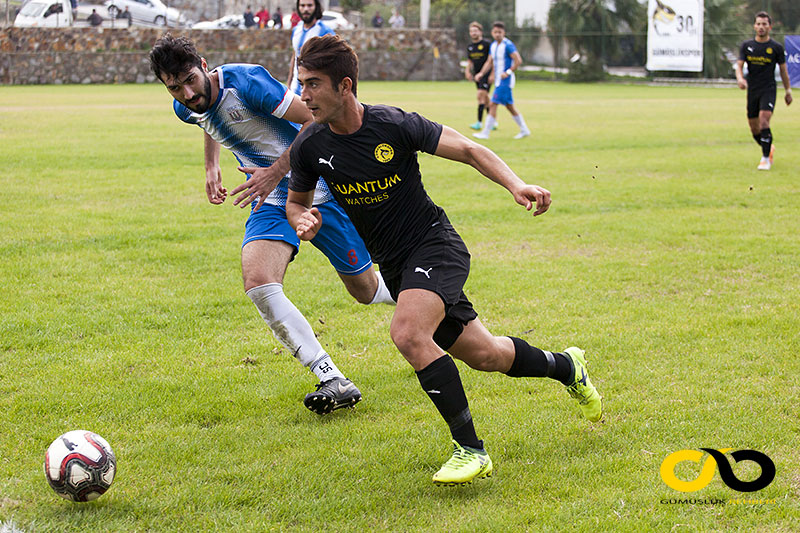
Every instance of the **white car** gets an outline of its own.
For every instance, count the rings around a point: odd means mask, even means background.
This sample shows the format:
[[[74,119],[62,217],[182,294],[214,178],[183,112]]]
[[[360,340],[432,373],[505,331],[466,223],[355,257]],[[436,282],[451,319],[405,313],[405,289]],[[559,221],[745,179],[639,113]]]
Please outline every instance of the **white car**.
[[[132,21],[161,26],[167,25],[172,26],[179,26],[185,24],[185,19],[177,9],[167,6],[159,0],[107,0],[103,3],[107,8],[110,18],[117,18],[124,12],[126,6],[131,14]]]
[[[192,25],[192,29],[221,29],[244,28],[244,16],[240,14],[235,14],[231,15],[228,15],[218,19],[210,21],[204,21],[198,22]]]
[[[328,27],[334,30],[344,29],[345,30],[354,29],[354,25],[347,20],[341,13],[334,11],[323,11],[322,20]]]
[[[348,30],[350,29],[354,29],[355,26],[344,17],[340,12],[327,10],[322,13],[322,22],[334,31],[342,29]],[[291,28],[291,14],[283,16],[283,28],[286,29]],[[302,24],[301,20],[298,24]]]
[[[69,27],[73,22],[70,2],[67,0],[33,0],[25,3],[19,12],[14,22],[14,26],[19,27]]]

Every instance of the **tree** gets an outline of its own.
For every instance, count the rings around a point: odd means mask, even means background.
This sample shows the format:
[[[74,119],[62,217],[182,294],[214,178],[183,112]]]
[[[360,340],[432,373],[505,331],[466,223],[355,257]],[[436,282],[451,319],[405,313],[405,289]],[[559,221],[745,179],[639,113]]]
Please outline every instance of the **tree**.
[[[741,40],[742,31],[737,9],[739,5],[738,0],[705,0],[704,22],[703,63],[703,76],[708,77],[732,77],[732,70],[731,55],[738,52],[738,45]]]
[[[743,11],[743,17],[745,22],[752,27],[754,16],[758,11],[767,11],[770,15],[773,21],[773,30],[782,33],[787,33],[800,32],[800,3],[796,0],[748,0]]]
[[[556,50],[564,38],[571,47],[571,52],[577,52],[576,59],[570,66],[569,81],[595,81],[605,78],[604,66],[608,58],[619,53],[619,38],[621,29],[636,30],[646,24],[646,8],[634,0],[556,0],[551,7],[548,19],[548,32]]]

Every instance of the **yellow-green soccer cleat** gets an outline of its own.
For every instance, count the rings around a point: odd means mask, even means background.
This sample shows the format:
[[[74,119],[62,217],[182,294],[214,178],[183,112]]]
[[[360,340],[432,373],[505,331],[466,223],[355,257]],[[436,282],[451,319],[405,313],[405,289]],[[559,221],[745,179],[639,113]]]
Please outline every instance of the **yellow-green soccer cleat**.
[[[576,347],[570,347],[563,352],[569,356],[572,361],[575,372],[573,383],[567,387],[567,393],[578,401],[582,412],[585,417],[592,422],[600,421],[603,415],[602,408],[602,398],[596,388],[590,380],[587,371],[587,365],[583,350]]]
[[[434,484],[440,486],[447,486],[468,485],[475,479],[487,478],[491,476],[493,472],[493,464],[488,454],[484,451],[480,451],[460,446],[456,441],[453,441],[454,449],[452,456],[440,469],[433,477]]]

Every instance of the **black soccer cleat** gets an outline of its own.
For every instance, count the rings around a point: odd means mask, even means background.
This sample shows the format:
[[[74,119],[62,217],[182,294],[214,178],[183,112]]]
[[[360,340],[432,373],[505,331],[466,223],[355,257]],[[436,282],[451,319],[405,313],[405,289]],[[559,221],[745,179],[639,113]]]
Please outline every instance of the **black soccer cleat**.
[[[334,378],[327,381],[321,382],[316,385],[316,391],[305,395],[304,404],[311,411],[320,415],[325,415],[337,409],[347,407],[352,407],[361,400],[362,396],[360,391],[349,379],[343,378]]]

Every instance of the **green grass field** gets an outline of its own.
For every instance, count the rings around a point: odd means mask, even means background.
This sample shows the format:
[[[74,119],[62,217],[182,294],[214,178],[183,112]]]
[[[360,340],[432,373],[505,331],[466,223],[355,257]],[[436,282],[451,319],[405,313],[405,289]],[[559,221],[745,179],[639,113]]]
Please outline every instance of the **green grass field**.
[[[463,165],[421,155],[425,186],[434,200],[445,208],[473,254],[472,273],[466,289],[486,325],[495,333],[519,335],[538,347],[557,351],[575,343],[587,349],[593,380],[606,398],[606,420],[593,427],[556,382],[475,372],[459,364],[477,428],[495,462],[495,476],[464,488],[435,488],[429,478],[450,454],[449,432],[389,337],[390,306],[360,306],[350,299],[322,255],[306,244],[287,274],[286,292],[307,317],[341,369],[360,386],[365,399],[356,409],[319,418],[300,404],[316,382],[275,340],[241,289],[239,253],[246,213],[228,204],[213,207],[204,199],[201,130],[179,123],[162,86],[0,87],[0,187],[8,193],[0,212],[0,523],[27,532],[94,531],[123,532],[270,531],[796,531],[800,522],[800,339],[800,181],[800,110],[780,103],[772,124],[777,150],[773,171],[756,172],[759,152],[745,124],[744,95],[740,90],[522,82],[514,93],[534,135],[519,142],[511,139],[517,130],[505,109],[499,112],[500,128],[487,143],[526,180],[552,190],[552,211],[534,219],[503,190]],[[70,504],[55,496],[43,477],[43,454],[53,438],[73,428],[95,431],[109,440],[118,457],[118,475],[111,490],[94,504]],[[739,493],[725,486],[717,470],[710,485],[696,493],[678,493],[660,480],[659,465],[672,452],[705,447],[760,450],[775,462],[775,482],[757,493]],[[363,102],[395,104],[470,133],[466,126],[475,121],[474,85],[467,83],[364,83],[358,89]],[[223,177],[229,189],[241,182],[232,156],[223,154]],[[758,478],[759,468],[742,461],[733,470],[743,481]],[[696,478],[700,466],[683,463],[676,474],[687,481]],[[669,504],[669,499],[726,500],[727,504]]]

